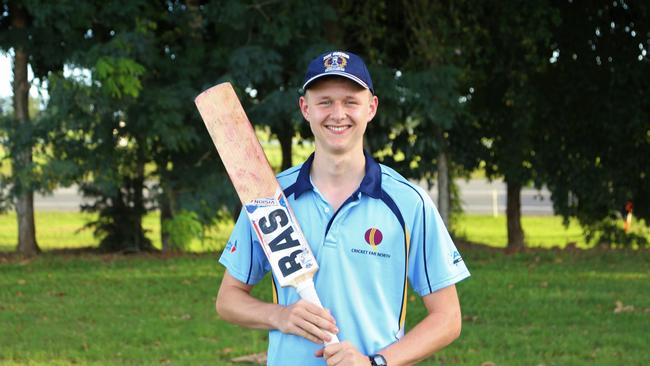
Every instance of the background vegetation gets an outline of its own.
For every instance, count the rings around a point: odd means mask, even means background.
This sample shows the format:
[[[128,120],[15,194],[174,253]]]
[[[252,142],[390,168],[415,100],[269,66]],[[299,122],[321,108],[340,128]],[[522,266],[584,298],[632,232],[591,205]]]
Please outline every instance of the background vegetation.
[[[422,363],[426,365],[645,365],[650,356],[646,342],[650,311],[649,229],[650,211],[650,57],[650,4],[623,0],[584,3],[562,0],[519,2],[457,0],[453,1],[175,0],[159,2],[144,0],[86,1],[0,0],[0,50],[12,59],[12,96],[0,102],[0,365],[171,365],[234,364],[237,357],[265,352],[267,333],[241,329],[219,319],[212,306],[223,269],[216,261],[240,207],[192,101],[199,92],[225,80],[233,84],[276,170],[301,162],[312,150],[309,134],[296,107],[305,66],[316,54],[333,49],[351,50],[369,63],[381,109],[367,134],[365,147],[376,158],[411,179],[436,184],[440,214],[453,232],[473,276],[458,286],[464,313],[463,335],[458,342]],[[461,213],[455,179],[476,176],[503,180],[507,186],[506,217],[471,216]],[[78,187],[86,202],[78,212],[34,212],[33,195],[71,186]],[[549,188],[556,217],[521,216],[521,189],[529,186]],[[408,328],[425,314],[416,296],[409,295]],[[256,286],[256,295],[269,300],[270,286]],[[627,231],[622,222],[631,212],[635,225]],[[30,86],[39,89],[39,98],[29,97]]]
[[[619,1],[579,4],[565,0],[517,3],[458,1],[205,1],[86,1],[1,0],[0,46],[13,60],[13,103],[3,103],[0,132],[4,153],[0,200],[4,209],[14,209],[19,218],[17,251],[29,255],[38,253],[32,193],[75,184],[87,200],[82,211],[96,214],[90,224],[104,251],[154,251],[142,221],[149,211],[160,211],[160,227],[208,226],[239,211],[239,205],[191,100],[201,91],[219,82],[232,81],[251,119],[280,146],[280,170],[293,165],[294,148],[309,135],[295,105],[307,61],[327,49],[349,49],[363,56],[370,66],[382,107],[368,134],[366,148],[380,161],[396,168],[404,176],[437,184],[440,215],[451,227],[458,198],[453,178],[468,176],[480,166],[489,179],[503,179],[507,186],[507,243],[510,251],[520,250],[527,244],[521,216],[521,188],[531,185],[549,187],[555,211],[566,221],[576,219],[593,242],[616,246],[645,246],[648,238],[624,231],[617,223],[626,215],[625,203],[633,203],[633,215],[646,221],[650,218],[650,185],[648,181],[650,142],[648,91],[650,32],[647,3]],[[161,229],[160,240],[163,251],[183,250],[185,235]],[[29,99],[29,85],[40,86],[42,98],[37,102]],[[35,77],[28,81],[28,67]]]

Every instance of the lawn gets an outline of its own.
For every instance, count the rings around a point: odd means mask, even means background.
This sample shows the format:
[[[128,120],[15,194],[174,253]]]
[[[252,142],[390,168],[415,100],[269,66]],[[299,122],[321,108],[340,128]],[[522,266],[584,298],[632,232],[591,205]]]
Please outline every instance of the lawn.
[[[98,241],[94,238],[90,229],[78,231],[95,216],[94,215],[70,212],[36,212],[35,217],[38,243],[42,249],[76,248],[90,246],[96,246]],[[567,243],[575,243],[579,247],[586,247],[580,226],[573,220],[567,229],[562,224],[561,218],[552,216],[526,216],[521,219],[526,235],[528,245],[532,247],[565,247]],[[464,215],[459,217],[454,227],[458,238],[471,242],[482,243],[496,247],[505,247],[507,240],[505,217],[503,215],[496,218],[488,215]],[[213,227],[209,228],[203,241],[195,240],[190,247],[190,251],[199,252],[220,250],[226,242],[233,224],[233,221],[224,221]],[[13,251],[17,241],[17,234],[15,213],[11,212],[0,215],[0,251]],[[152,212],[145,217],[143,224],[148,231],[148,236],[157,248],[160,248],[160,235],[159,212]]]
[[[247,330],[225,323],[214,312],[213,302],[223,270],[216,262],[218,253],[207,253],[168,257],[145,255],[129,256],[95,255],[43,255],[33,260],[0,257],[0,365],[233,365],[232,358],[265,351],[267,339],[266,332]],[[460,246],[473,277],[458,285],[463,311],[464,325],[462,338],[421,365],[480,365],[489,361],[496,365],[645,365],[650,358],[647,338],[650,319],[650,251],[556,251],[542,250],[507,256],[497,250],[474,246]],[[411,327],[425,313],[420,300],[410,294],[407,327]],[[256,295],[270,301],[270,286],[267,278],[256,290]]]
[[[542,247],[546,248],[557,247],[564,247],[571,242],[582,249],[588,246],[584,238],[582,230],[576,219],[572,219],[568,227],[564,227],[561,216],[522,216],[522,225],[526,238],[527,246],[532,247]],[[481,243],[496,247],[505,247],[507,243],[506,215],[495,217],[488,215],[461,215],[455,222],[456,235],[470,242]]]
[[[40,248],[44,250],[70,248],[94,247],[98,246],[98,239],[94,238],[92,229],[82,229],[86,224],[97,216],[86,213],[51,211],[36,211],[35,217],[37,242]],[[204,241],[195,240],[190,244],[189,251],[196,252],[214,251],[222,249],[233,226],[232,220],[226,220],[206,230]],[[15,212],[0,215],[0,252],[14,251],[17,243],[17,225]],[[159,211],[148,213],[142,221],[148,237],[156,248],[161,248],[160,231],[160,220]]]
[[[78,230],[95,216],[68,212],[36,212],[37,242],[46,253],[31,261],[10,256],[16,241],[16,219],[13,213],[0,215],[0,359],[1,365],[234,365],[233,358],[264,352],[267,345],[266,332],[243,329],[224,322],[215,314],[213,302],[223,271],[216,259],[232,227],[231,221],[209,229],[204,242],[194,241],[190,249],[196,253],[174,256],[150,255],[66,255],[47,253],[51,249],[98,246],[91,230]],[[456,221],[457,240],[473,276],[458,286],[464,317],[463,335],[452,346],[427,360],[421,365],[645,365],[650,356],[647,344],[647,327],[650,321],[650,251],[550,250],[541,248],[563,247],[572,242],[585,246],[579,226],[574,222],[566,229],[557,217],[523,217],[528,244],[539,248],[506,257],[499,248],[506,243],[505,217],[466,215]],[[419,299],[410,293],[407,327],[411,327],[426,313]],[[159,215],[154,212],[145,217],[144,223],[155,246],[160,246]],[[257,296],[271,300],[269,278],[254,290]],[[464,245],[464,241],[488,243],[491,247]]]

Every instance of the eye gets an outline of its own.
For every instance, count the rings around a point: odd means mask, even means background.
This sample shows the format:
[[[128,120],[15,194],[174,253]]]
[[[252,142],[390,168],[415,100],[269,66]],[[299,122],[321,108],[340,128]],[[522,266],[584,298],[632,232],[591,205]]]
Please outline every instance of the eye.
[[[331,101],[327,100],[323,100],[319,102],[318,105],[327,106],[329,106],[331,103]]]

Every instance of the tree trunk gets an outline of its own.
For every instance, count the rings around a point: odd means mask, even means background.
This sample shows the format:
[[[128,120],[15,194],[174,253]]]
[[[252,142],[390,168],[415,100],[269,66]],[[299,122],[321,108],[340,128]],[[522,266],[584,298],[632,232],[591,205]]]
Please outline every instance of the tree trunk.
[[[173,219],[175,208],[175,201],[173,188],[170,186],[168,174],[161,174],[161,181],[162,193],[160,199],[160,220],[161,234],[162,252],[170,252],[174,250],[175,246],[171,239],[169,233],[163,230],[165,221]]]
[[[450,206],[449,172],[446,144],[442,131],[439,131],[437,136],[438,144],[438,155],[437,159],[438,165],[437,177],[438,187],[438,209],[442,219],[446,227],[449,228]]]
[[[292,166],[292,150],[293,128],[282,128],[275,132],[278,138],[281,148],[282,156],[281,171],[288,169]]]
[[[507,233],[508,237],[507,252],[514,252],[521,251],[525,245],[524,239],[525,241],[524,233],[521,224],[521,184],[506,182],[507,186],[507,207],[506,211],[507,217]]]
[[[18,225],[18,237],[17,252],[26,255],[34,255],[40,252],[36,239],[35,230],[33,195],[33,191],[28,178],[32,163],[32,151],[30,139],[20,138],[14,149],[13,167],[17,194],[16,201],[16,209]],[[24,136],[23,131],[31,130],[28,107],[29,88],[28,77],[28,54],[23,46],[19,46],[15,48],[14,66],[13,70],[14,76],[13,84],[14,102],[14,115],[16,123],[16,130],[20,136]],[[25,29],[27,21],[27,15],[24,9],[18,5],[12,9],[12,26],[18,30]]]
[[[144,182],[145,178],[145,165],[144,148],[138,143],[137,152],[137,158],[136,175],[133,180],[133,202],[135,214],[133,225],[133,239],[138,250],[151,250],[152,248],[147,241],[142,223],[143,217],[146,213],[146,209],[144,199],[144,192],[145,186]]]

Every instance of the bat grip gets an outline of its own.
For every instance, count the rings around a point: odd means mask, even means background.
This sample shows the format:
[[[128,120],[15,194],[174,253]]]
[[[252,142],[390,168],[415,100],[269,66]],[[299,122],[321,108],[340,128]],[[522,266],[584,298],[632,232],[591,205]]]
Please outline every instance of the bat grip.
[[[315,288],[312,278],[298,283],[296,289],[300,297],[305,300],[322,308],[323,307],[317,294]],[[328,332],[332,339],[328,342],[325,342],[325,347],[332,344],[339,343],[339,340],[337,336]]]

